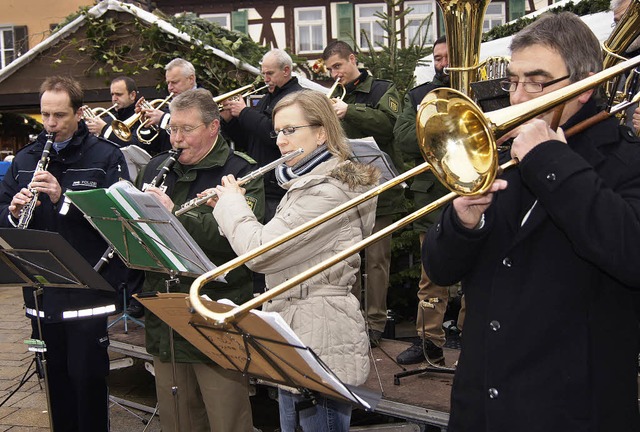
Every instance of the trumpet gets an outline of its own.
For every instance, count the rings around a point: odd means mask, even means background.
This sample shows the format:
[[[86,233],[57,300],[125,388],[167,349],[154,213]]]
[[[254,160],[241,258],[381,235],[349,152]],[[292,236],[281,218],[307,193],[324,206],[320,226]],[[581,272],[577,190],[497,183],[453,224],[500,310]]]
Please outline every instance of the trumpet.
[[[335,103],[334,99],[343,100],[346,95],[346,89],[344,85],[340,82],[340,78],[337,78],[331,88],[327,91],[326,96]],[[338,87],[342,88],[341,89],[341,94],[340,96],[332,97],[332,96]]]
[[[123,141],[130,141],[132,136],[132,128],[139,120],[141,123],[137,129],[136,134],[141,143],[148,144],[156,138],[159,132],[153,125],[147,129],[157,132],[151,137],[142,137],[141,130],[145,128],[146,120],[142,119],[143,115],[143,111],[134,114],[126,120],[122,121],[116,119],[112,121],[111,125],[114,133],[117,137]],[[160,108],[163,106],[173,97],[174,93],[170,93],[165,99],[155,99],[150,102],[144,101],[141,104],[141,108],[151,110]]]
[[[265,89],[269,86],[265,85],[259,88],[255,88],[256,84],[254,83],[239,88],[223,94],[216,97],[214,97],[214,102],[218,104],[219,111],[223,111],[224,109],[222,102],[229,99],[236,100],[240,98],[244,99],[249,96]]]
[[[106,114],[110,116],[114,121],[116,118],[110,111],[118,107],[117,103],[106,109],[99,107],[92,109],[85,105],[82,107],[83,117],[84,119],[93,118],[99,118]]]
[[[281,164],[304,152],[302,148],[299,149],[287,154],[260,168],[239,179],[237,184],[242,185],[251,181],[274,169]],[[206,203],[210,199],[217,195],[215,191],[202,197],[195,198],[185,203],[175,212],[175,216],[179,216]]]

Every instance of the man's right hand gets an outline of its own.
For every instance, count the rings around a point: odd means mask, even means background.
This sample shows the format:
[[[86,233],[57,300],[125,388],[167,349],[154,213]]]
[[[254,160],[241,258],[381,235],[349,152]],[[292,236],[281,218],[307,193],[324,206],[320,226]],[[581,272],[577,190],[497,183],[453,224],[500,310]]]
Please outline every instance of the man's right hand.
[[[459,220],[464,227],[468,229],[473,229],[479,224],[483,214],[492,203],[495,192],[506,189],[508,185],[507,181],[502,179],[496,179],[491,186],[488,191],[481,195],[467,196],[461,196],[453,200],[453,207]]]

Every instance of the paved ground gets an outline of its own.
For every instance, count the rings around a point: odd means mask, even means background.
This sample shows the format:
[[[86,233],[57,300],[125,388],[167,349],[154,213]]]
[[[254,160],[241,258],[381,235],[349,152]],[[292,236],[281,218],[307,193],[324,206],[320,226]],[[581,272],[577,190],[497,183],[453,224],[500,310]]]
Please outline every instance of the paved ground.
[[[23,342],[30,334],[29,320],[24,316],[21,288],[2,288],[0,294],[0,404],[16,388],[27,371],[34,357]],[[0,432],[44,432],[49,430],[49,423],[45,393],[35,375],[29,378],[21,388],[0,407]],[[111,432],[128,432],[143,431],[145,427],[142,418],[147,419],[151,416],[145,412],[133,410],[112,403],[110,408]],[[125,397],[128,392],[136,391],[138,402],[143,405],[156,404],[153,394],[138,391],[139,387],[151,378],[131,380],[123,371],[113,371],[110,378],[111,393]],[[149,425],[147,432],[158,432],[160,428],[156,417]],[[145,374],[143,368],[130,368],[140,374]]]

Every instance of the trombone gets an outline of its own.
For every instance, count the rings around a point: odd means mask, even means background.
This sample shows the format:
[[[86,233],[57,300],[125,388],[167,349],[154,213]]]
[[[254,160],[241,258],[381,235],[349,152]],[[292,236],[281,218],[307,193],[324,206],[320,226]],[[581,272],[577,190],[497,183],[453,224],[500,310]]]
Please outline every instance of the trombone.
[[[99,107],[95,108],[91,108],[86,105],[82,106],[83,119],[95,118],[99,118],[106,114],[110,116],[112,120],[116,120],[116,118],[110,111],[118,107],[117,103],[106,109]]]
[[[130,141],[132,136],[132,126],[139,121],[141,122],[136,131],[136,134],[140,142],[147,144],[151,143],[158,135],[159,131],[153,125],[146,129],[155,131],[156,133],[151,138],[142,137],[141,133],[141,129],[144,129],[146,121],[142,119],[143,115],[142,109],[140,112],[134,114],[127,119],[123,121],[115,119],[111,123],[114,134],[122,141]],[[155,99],[150,102],[144,101],[141,104],[141,108],[151,110],[160,108],[168,102],[173,97],[174,93],[170,93],[165,99]]]
[[[485,115],[473,101],[462,93],[452,89],[442,88],[429,92],[421,104],[417,119],[417,127],[421,152],[427,161],[406,172],[277,238],[270,241],[198,277],[191,285],[189,296],[191,307],[206,319],[212,320],[212,324],[219,327],[228,327],[244,314],[359,251],[449,202],[460,195],[471,195],[484,193],[492,184],[499,171],[517,165],[518,161],[513,159],[498,167],[497,139],[529,120],[562,104],[582,93],[593,88],[619,74],[640,64],[639,56],[563,88],[524,103],[492,112]],[[199,291],[204,285],[255,258],[403,182],[431,168],[438,177],[452,192],[446,195],[339,253],[333,257],[312,267],[255,298],[224,313],[217,313],[210,310],[201,302]],[[461,168],[449,162],[462,162]],[[476,172],[471,176],[470,169]]]

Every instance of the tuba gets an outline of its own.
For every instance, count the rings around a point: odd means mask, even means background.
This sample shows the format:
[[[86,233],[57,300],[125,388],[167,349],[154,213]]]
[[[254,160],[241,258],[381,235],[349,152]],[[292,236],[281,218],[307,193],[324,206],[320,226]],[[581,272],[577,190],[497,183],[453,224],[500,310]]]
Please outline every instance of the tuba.
[[[480,49],[484,16],[490,0],[436,0],[442,10],[445,23],[450,67],[446,68],[450,76],[451,87],[471,97],[472,90],[470,84],[478,79]]]
[[[604,57],[603,66],[605,69],[612,66],[625,59],[621,54],[625,53],[628,48],[640,35],[640,0],[632,0],[621,20],[619,21],[607,40],[603,44]],[[621,75],[605,84],[605,92],[608,99],[608,106],[611,107],[615,104],[621,104],[634,105],[631,102],[640,89],[640,70],[637,68],[628,73],[624,85],[620,85],[620,80],[624,79]],[[627,112],[626,110],[621,110],[619,116],[621,123],[625,123]]]

